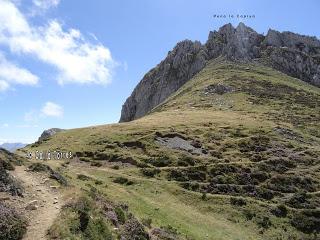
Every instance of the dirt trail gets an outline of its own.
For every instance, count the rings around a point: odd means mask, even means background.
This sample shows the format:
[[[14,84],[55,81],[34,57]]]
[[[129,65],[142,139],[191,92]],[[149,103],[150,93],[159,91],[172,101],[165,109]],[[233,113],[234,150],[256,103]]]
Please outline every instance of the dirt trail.
[[[25,212],[26,216],[29,220],[29,224],[24,240],[40,240],[47,239],[46,236],[47,231],[50,227],[55,219],[58,215],[60,210],[63,203],[62,197],[58,190],[49,185],[49,180],[46,175],[38,173],[31,172],[26,170],[25,166],[17,166],[12,173],[13,176],[20,181],[25,189],[24,197],[20,203],[18,207],[22,211],[20,212]],[[26,208],[33,200],[36,200],[34,210],[26,210]]]

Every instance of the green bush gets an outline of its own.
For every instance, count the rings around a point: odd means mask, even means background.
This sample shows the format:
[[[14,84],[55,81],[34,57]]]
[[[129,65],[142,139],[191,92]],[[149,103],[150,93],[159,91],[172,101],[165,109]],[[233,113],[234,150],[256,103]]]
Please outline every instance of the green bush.
[[[124,224],[126,221],[126,215],[122,208],[119,206],[118,205],[115,209],[115,212],[117,216],[118,220],[121,224]]]
[[[179,167],[180,166],[194,166],[196,162],[195,161],[191,156],[183,156],[183,157],[179,159],[177,163]]]
[[[40,163],[35,163],[31,164],[28,168],[30,171],[37,172],[50,172],[51,168],[48,166],[44,164]]]
[[[112,166],[112,169],[117,170],[121,169],[120,168],[120,166],[119,165],[116,165]]]
[[[152,224],[152,219],[150,218],[145,219],[145,218],[141,220],[142,224],[147,227],[149,228],[153,227],[151,226]]]
[[[282,205],[279,205],[271,210],[271,213],[278,217],[286,217],[288,212],[287,207],[285,205],[281,204]]]
[[[149,177],[153,177],[161,172],[161,170],[156,168],[144,168],[142,169],[141,170],[142,174],[145,176]]]
[[[233,205],[238,206],[242,206],[246,205],[246,203],[245,199],[241,198],[231,197],[230,199],[230,203]]]
[[[133,185],[134,183],[134,182],[124,177],[118,177],[114,179],[113,182],[116,183],[124,185]]]
[[[79,180],[86,181],[92,180],[92,178],[86,175],[82,174],[78,174],[77,177]]]
[[[60,217],[56,219],[54,223],[51,227],[48,232],[50,239],[76,239],[99,240],[110,240],[114,239],[110,230],[107,222],[104,217],[98,209],[96,202],[91,197],[85,196],[81,196],[76,202],[70,203],[64,206],[60,214]]]
[[[98,217],[100,218],[90,220],[83,234],[84,238],[88,240],[112,240],[113,238],[111,232],[102,217]]]
[[[299,230],[303,232],[308,234],[315,233],[317,234],[320,233],[320,210],[302,210],[304,211],[295,212],[292,219],[291,224],[293,226]]]
[[[172,160],[169,157],[165,156],[161,156],[156,158],[152,158],[148,160],[147,159],[147,163],[148,163],[156,167],[166,167],[172,164]]]
[[[268,229],[270,227],[271,227],[272,224],[269,218],[270,217],[264,216],[263,218],[258,220],[257,222],[258,226],[263,227],[261,228]]]
[[[90,165],[96,167],[101,167],[102,165],[102,163],[97,161],[94,161],[93,163],[92,161]]]

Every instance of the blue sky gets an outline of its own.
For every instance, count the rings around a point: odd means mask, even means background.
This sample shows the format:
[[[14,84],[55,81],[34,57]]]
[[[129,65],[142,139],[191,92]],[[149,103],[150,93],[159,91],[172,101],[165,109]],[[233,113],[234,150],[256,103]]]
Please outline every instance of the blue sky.
[[[320,36],[319,20],[320,2],[316,0],[296,1],[276,1],[222,0],[218,1],[206,0],[189,1],[185,0],[107,0],[92,0],[88,1],[70,0],[0,0],[0,142],[34,142],[43,130],[54,127],[63,128],[73,128],[117,122],[119,118],[122,104],[145,73],[161,61],[177,42],[186,39],[205,41],[210,30],[216,30],[223,25],[230,22],[237,25],[241,20],[228,18],[215,19],[213,14],[242,14],[255,15],[254,19],[242,19],[243,22],[261,33],[266,33],[270,28],[282,31],[288,30],[307,35]]]

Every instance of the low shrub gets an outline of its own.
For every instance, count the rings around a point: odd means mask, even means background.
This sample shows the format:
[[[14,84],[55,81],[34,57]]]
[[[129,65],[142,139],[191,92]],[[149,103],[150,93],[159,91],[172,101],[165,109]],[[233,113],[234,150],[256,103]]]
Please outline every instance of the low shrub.
[[[32,164],[27,168],[31,171],[36,172],[48,172],[52,169],[49,166],[41,163],[34,163]]]
[[[124,177],[118,177],[114,179],[113,182],[116,183],[123,185],[133,185],[134,183],[134,182]]]
[[[17,240],[22,239],[22,238],[26,231],[27,225],[27,221],[21,216],[13,209],[6,206],[0,202],[0,239],[13,240]]]
[[[126,215],[126,214],[120,206],[116,206],[118,207],[115,207],[115,212],[117,216],[117,218],[119,222],[119,223],[123,224],[125,223],[127,218]]]
[[[178,160],[177,165],[180,166],[194,166],[196,162],[195,161],[191,156],[184,156]]]
[[[245,199],[241,198],[230,197],[232,198],[230,198],[230,202],[232,205],[239,206],[245,206],[246,204],[246,203]]]
[[[86,181],[92,180],[92,178],[86,175],[82,174],[78,174],[77,177],[79,180]]]
[[[263,216],[261,220],[260,218],[257,222],[257,225],[265,229],[267,229],[271,227],[272,225],[272,223],[270,219],[268,218],[270,217],[265,216],[264,217]]]
[[[288,213],[287,207],[284,205],[282,204],[275,207],[276,208],[271,209],[271,213],[276,216],[279,217],[286,217]]]
[[[313,233],[317,234],[320,233],[320,210],[304,210],[302,211],[296,211],[293,215],[293,217],[290,224],[300,231],[309,234]]]
[[[142,169],[141,170],[142,174],[145,176],[149,177],[153,177],[161,172],[161,170],[157,168],[144,168]]]
[[[91,166],[97,167],[101,167],[102,165],[102,163],[97,161],[93,161],[92,163],[91,161]]]
[[[166,167],[172,164],[172,160],[169,157],[165,156],[162,156],[153,158],[147,160],[146,162],[156,167]]]
[[[152,224],[152,219],[150,218],[146,218],[145,220],[145,218],[141,220],[142,224],[147,227],[149,228],[153,227],[151,226]]]

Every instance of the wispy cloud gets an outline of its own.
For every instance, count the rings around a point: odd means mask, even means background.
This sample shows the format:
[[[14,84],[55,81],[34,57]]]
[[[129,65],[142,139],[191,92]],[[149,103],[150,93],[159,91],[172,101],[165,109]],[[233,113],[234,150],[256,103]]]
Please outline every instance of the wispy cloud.
[[[47,11],[58,6],[60,2],[60,0],[32,0],[32,4],[31,4],[29,12],[25,15],[29,17],[44,16]],[[14,0],[10,0],[12,1]]]
[[[39,79],[38,77],[30,72],[26,69],[20,67],[8,61],[0,51],[0,92],[6,90],[10,88],[10,86],[18,84],[23,85],[35,85],[38,83]]]
[[[22,127],[26,128],[27,126],[30,127],[38,127],[38,124],[44,119],[50,117],[58,118],[62,118],[64,114],[64,110],[63,107],[56,103],[49,101],[42,105],[42,107],[36,110],[34,109],[29,111],[25,113],[23,118],[25,123],[20,125],[20,129]]]
[[[46,24],[42,26],[35,26],[31,24],[25,16],[12,1],[6,0],[0,0],[0,44],[8,46],[13,54],[24,54],[35,57],[43,62],[53,66],[58,70],[56,78],[59,84],[73,83],[88,84],[99,84],[103,85],[107,84],[111,81],[112,77],[111,73],[115,63],[108,48],[99,43],[93,43],[86,39],[78,29],[64,29],[61,23],[57,20],[51,20]],[[44,7],[57,5],[60,1],[44,1],[36,0],[33,4]],[[5,89],[7,88],[4,82],[0,82],[0,88]]]
[[[63,115],[63,108],[57,104],[56,104],[52,102],[47,102],[43,107],[41,111],[41,112],[44,116],[51,117],[62,117]]]
[[[35,6],[41,9],[45,9],[46,10],[52,7],[55,7],[59,5],[60,1],[61,0],[34,0],[32,1]]]

